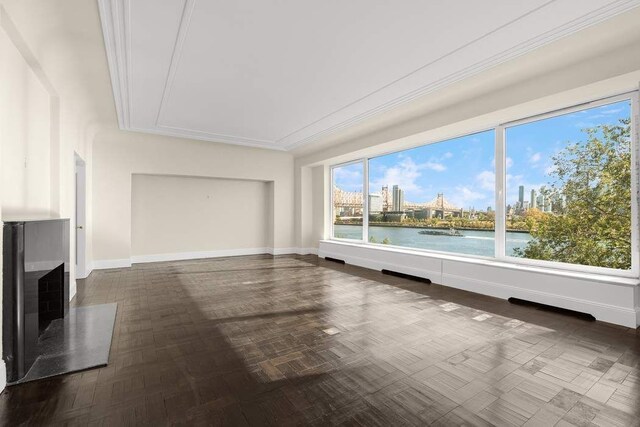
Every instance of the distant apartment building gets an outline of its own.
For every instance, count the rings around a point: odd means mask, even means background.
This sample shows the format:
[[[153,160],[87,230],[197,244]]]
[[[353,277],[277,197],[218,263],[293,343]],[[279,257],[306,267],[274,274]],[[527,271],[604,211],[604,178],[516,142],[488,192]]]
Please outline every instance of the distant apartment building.
[[[387,185],[383,186],[382,187],[381,193],[383,206],[382,211],[386,212],[392,210],[392,202],[388,187]]]
[[[394,185],[392,188],[392,210],[396,212],[402,211],[404,207],[404,190],[400,189],[398,185]]]
[[[518,203],[518,207],[523,208],[524,204],[524,187],[525,186],[521,185],[519,187],[519,194]]]
[[[530,208],[534,209],[535,208],[537,207],[536,200],[536,193],[535,189],[533,189],[531,190],[530,201]]]
[[[378,213],[383,212],[384,203],[383,202],[383,195],[380,193],[370,193],[368,197],[369,208],[369,212],[374,213]]]

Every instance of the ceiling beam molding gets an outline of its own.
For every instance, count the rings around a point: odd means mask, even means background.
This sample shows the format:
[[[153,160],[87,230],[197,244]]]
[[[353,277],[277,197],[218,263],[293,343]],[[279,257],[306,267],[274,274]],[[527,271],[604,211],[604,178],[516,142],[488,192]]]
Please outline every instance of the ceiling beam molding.
[[[640,6],[640,0],[535,0],[519,3],[500,0],[491,5],[505,13],[491,14],[486,5],[470,1],[466,8],[453,4],[437,8],[431,3],[380,6],[362,15],[366,0],[354,0],[353,4],[307,0],[292,4],[268,0],[250,5],[237,3],[199,2],[195,0],[98,0],[103,32],[119,126],[124,130],[270,149],[289,151],[318,142],[355,125],[367,123],[383,113],[413,105],[433,93],[593,25]],[[310,7],[314,7],[313,17],[304,12]],[[337,7],[341,10],[341,16],[334,15]]]
[[[130,124],[129,83],[129,55],[126,48],[126,36],[125,25],[126,21],[124,11],[128,5],[128,0],[98,0],[101,21],[113,92],[117,115],[120,128],[128,131]]]

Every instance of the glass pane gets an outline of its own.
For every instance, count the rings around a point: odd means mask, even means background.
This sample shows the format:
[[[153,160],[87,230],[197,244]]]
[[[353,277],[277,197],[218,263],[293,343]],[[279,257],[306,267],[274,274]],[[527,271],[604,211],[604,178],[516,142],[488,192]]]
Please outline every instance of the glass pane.
[[[363,229],[363,162],[341,166],[332,168],[333,184],[333,216],[334,220],[333,237],[338,238],[363,240]]]
[[[507,183],[507,241],[507,255],[532,259],[620,269],[631,269],[631,180],[630,101],[623,101],[512,127],[506,129]]]
[[[494,132],[492,130],[375,158],[369,160],[369,241],[374,243],[484,256],[494,256],[495,234],[495,213]]]

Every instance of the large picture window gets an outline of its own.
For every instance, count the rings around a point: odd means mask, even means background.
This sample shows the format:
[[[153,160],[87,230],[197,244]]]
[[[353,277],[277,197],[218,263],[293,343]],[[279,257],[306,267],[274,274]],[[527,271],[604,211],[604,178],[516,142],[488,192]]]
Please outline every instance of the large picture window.
[[[369,172],[368,199],[369,203],[368,242],[407,247],[494,257],[495,232],[494,155],[494,131],[487,131],[370,159],[368,168]]]
[[[506,262],[615,274],[638,277],[640,260],[638,215],[637,122],[638,96],[635,92],[500,125],[490,130],[332,167],[332,196],[333,238],[358,240],[362,243],[493,258]]]
[[[627,270],[631,268],[632,244],[632,207],[631,184],[632,180],[631,105],[629,100],[599,106],[505,128],[506,156],[506,220],[507,228],[526,229],[528,238],[514,250],[513,256],[531,259]]]

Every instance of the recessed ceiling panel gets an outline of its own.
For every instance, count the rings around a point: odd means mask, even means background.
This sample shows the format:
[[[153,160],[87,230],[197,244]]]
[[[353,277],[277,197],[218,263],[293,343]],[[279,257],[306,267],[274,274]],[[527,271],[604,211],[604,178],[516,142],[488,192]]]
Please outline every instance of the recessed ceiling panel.
[[[171,0],[160,2],[149,0],[100,0],[103,25],[121,126],[136,130],[276,149],[288,149],[310,143],[324,135],[421,96],[638,5],[639,1],[581,0],[532,0],[525,2],[496,0],[489,3],[469,0],[453,2],[341,0],[237,1]]]

